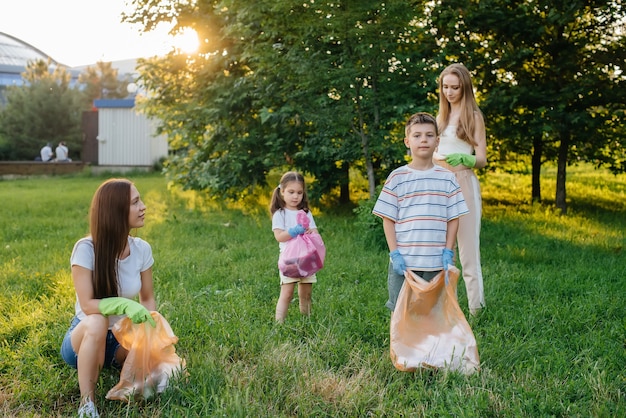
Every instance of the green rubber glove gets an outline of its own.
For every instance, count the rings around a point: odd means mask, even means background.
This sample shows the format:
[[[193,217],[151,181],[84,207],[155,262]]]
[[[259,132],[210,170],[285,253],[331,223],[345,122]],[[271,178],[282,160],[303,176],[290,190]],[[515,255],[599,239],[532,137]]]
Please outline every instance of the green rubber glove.
[[[154,328],[156,324],[149,311],[142,305],[130,299],[119,297],[111,297],[100,300],[98,307],[101,313],[106,316],[113,315],[127,315],[133,323],[138,324],[148,321]]]
[[[452,166],[458,166],[460,163],[470,168],[475,166],[476,162],[476,156],[462,153],[455,153],[453,154],[449,154],[446,158],[446,163]]]

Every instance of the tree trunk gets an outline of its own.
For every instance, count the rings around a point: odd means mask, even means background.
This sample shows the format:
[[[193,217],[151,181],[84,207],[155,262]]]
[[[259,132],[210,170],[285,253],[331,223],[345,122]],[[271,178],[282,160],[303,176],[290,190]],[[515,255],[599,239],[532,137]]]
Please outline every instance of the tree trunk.
[[[366,162],[367,173],[369,189],[369,194],[371,199],[377,198],[376,197],[376,182],[374,170],[371,158],[369,158]]]
[[[567,158],[569,143],[569,133],[561,133],[561,141],[558,152],[557,168],[556,191],[555,202],[556,200],[556,207],[560,209],[563,215],[567,213],[566,192],[566,176]]]
[[[370,199],[374,199],[376,196],[376,182],[374,168],[371,154],[369,146],[369,137],[365,130],[365,123],[359,97],[360,91],[357,87],[356,94],[356,101],[358,117],[358,125],[355,130],[359,133],[361,140],[361,145],[367,173]]]
[[[541,138],[533,138],[532,168],[532,189],[531,194],[533,202],[541,202],[541,185],[540,185],[543,144]]]
[[[339,202],[342,206],[350,203],[349,176],[349,171],[350,165],[344,162],[341,167],[340,182],[340,191]]]

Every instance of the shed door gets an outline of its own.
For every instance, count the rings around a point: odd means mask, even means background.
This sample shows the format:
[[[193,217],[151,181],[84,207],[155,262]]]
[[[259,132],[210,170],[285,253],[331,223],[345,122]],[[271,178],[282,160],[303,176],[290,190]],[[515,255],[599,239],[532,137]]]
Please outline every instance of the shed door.
[[[98,131],[98,111],[84,111],[82,115],[82,121],[81,128],[83,145],[82,143],[81,161],[95,165],[98,165],[98,143],[97,139]]]

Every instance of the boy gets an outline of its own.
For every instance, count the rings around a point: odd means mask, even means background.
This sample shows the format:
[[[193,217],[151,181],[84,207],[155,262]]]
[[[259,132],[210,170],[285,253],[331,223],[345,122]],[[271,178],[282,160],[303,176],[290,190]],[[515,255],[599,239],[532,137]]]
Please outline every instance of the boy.
[[[454,249],[459,216],[467,214],[468,210],[455,175],[450,171],[433,163],[433,154],[439,143],[439,136],[435,118],[427,113],[416,113],[410,117],[406,124],[404,144],[410,151],[412,160],[409,164],[395,169],[388,177],[373,210],[373,214],[382,218],[384,231],[390,253],[390,263],[388,271],[388,285],[389,299],[385,305],[393,312],[404,280],[405,270],[411,270],[428,282],[443,269],[447,270],[449,264],[453,264]]]

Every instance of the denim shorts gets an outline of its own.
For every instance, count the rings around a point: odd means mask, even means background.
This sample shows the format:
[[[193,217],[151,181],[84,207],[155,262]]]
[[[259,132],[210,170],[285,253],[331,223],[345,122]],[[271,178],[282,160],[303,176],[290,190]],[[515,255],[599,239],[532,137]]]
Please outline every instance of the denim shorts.
[[[69,328],[64,337],[61,348],[60,353],[64,361],[70,366],[77,369],[77,353],[75,353],[71,344],[71,333],[75,327],[79,324],[80,320],[75,316],[72,320]],[[118,369],[122,369],[115,359],[115,355],[120,345],[113,334],[111,330],[108,330],[106,340],[104,367],[110,367]]]

